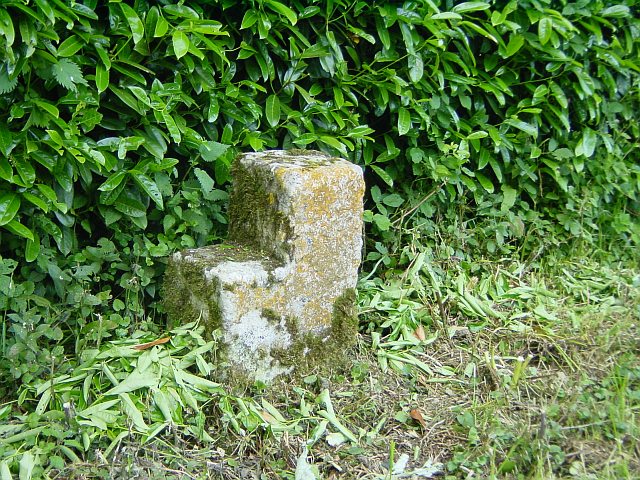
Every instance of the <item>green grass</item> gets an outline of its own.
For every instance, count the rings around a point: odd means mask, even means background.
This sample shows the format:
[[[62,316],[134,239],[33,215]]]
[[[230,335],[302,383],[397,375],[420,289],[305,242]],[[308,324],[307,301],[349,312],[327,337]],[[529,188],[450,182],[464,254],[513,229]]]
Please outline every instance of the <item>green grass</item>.
[[[403,409],[418,408],[426,421],[425,458],[435,458],[444,463],[443,471],[452,478],[466,478],[474,473],[480,478],[637,478],[640,474],[637,413],[640,406],[640,335],[638,331],[640,281],[637,271],[592,263],[584,257],[580,262],[547,260],[541,264],[530,266],[511,261],[499,263],[458,261],[437,275],[429,271],[430,290],[415,270],[406,275],[404,283],[372,281],[365,296],[365,311],[370,310],[369,318],[380,317],[370,327],[382,366],[405,372],[414,383],[405,395],[411,402]],[[427,347],[413,338],[420,323],[427,343],[439,334]],[[431,260],[419,269],[433,271]],[[480,302],[481,308],[469,309]]]
[[[640,363],[637,356],[640,348],[640,271],[623,264],[582,258],[565,260],[549,254],[529,263],[511,259],[492,260],[454,255],[445,247],[425,248],[414,242],[401,251],[397,268],[378,271],[360,283],[361,334],[348,370],[319,373],[268,388],[258,385],[247,391],[233,392],[205,380],[215,342],[205,342],[197,325],[185,326],[170,332],[171,341],[144,351],[134,351],[129,346],[154,339],[143,337],[117,342],[104,341],[85,352],[71,375],[23,386],[17,398],[0,406],[0,478],[73,478],[292,478],[451,478],[628,479],[640,477]]]

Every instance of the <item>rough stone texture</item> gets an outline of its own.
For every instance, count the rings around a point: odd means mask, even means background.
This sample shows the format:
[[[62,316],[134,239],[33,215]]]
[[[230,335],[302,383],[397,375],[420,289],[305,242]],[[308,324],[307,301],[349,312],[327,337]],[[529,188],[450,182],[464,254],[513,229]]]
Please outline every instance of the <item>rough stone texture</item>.
[[[165,279],[165,304],[170,316],[181,322],[200,317],[211,330],[220,329],[225,350],[223,359],[249,378],[268,381],[281,374],[291,372],[298,364],[307,364],[302,357],[326,358],[332,345],[340,351],[355,332],[354,293],[362,245],[362,202],[364,187],[361,169],[347,161],[308,151],[272,151],[242,155],[234,162],[234,186],[230,201],[229,243],[176,253],[171,259]]]

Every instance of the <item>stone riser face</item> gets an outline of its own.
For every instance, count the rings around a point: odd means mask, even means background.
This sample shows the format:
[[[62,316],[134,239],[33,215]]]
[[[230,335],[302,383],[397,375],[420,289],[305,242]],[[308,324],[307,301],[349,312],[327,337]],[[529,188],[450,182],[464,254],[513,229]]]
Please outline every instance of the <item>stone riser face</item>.
[[[236,162],[230,209],[230,238],[235,244],[206,247],[178,253],[171,258],[165,281],[166,307],[171,317],[187,320],[200,316],[210,330],[220,329],[226,352],[224,360],[238,368],[249,378],[268,381],[281,374],[287,373],[304,360],[296,357],[310,355],[321,358],[324,348],[337,340],[344,344],[346,336],[355,334],[353,298],[362,245],[362,200],[364,189],[361,170],[348,162],[313,152],[302,155],[283,152],[242,155]]]

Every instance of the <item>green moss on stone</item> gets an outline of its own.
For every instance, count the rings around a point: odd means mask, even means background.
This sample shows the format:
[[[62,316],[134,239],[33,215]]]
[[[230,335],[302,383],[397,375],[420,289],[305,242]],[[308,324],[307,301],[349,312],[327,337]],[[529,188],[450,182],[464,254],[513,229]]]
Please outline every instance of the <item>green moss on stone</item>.
[[[179,325],[198,320],[205,321],[206,331],[212,331],[221,327],[220,314],[217,304],[212,299],[212,294],[206,295],[219,286],[211,283],[204,276],[205,270],[223,262],[237,262],[258,261],[271,268],[275,267],[275,263],[267,256],[243,245],[229,242],[222,244],[181,252],[182,258],[177,261],[171,257],[165,275],[162,290],[164,308],[167,313],[170,325]],[[184,259],[188,256],[189,260]],[[201,305],[200,309],[196,306]]]
[[[278,251],[278,247],[285,250],[286,256],[290,257],[291,253],[286,244],[277,245],[274,243],[278,232],[284,232],[284,238],[290,238],[292,230],[289,220],[278,207],[278,198],[282,193],[268,190],[265,185],[271,183],[265,172],[260,169],[248,169],[243,167],[241,163],[236,161],[232,167],[233,186],[229,206],[229,237],[230,241],[241,243],[259,249],[263,247],[265,243],[260,237],[264,232],[255,232],[255,226],[270,230],[268,233],[274,244],[274,250],[266,253],[276,256],[280,261],[287,261],[287,258],[282,258],[282,253]]]
[[[347,289],[341,296],[336,299],[333,306],[332,321],[330,328],[324,334],[312,333],[300,334],[298,323],[294,320],[287,323],[287,327],[292,328],[290,332],[295,339],[293,345],[286,349],[280,349],[272,351],[272,356],[279,361],[282,366],[295,366],[294,375],[304,376],[317,369],[324,370],[337,366],[343,365],[347,360],[346,352],[347,348],[355,344],[358,328],[358,320],[356,308],[356,294],[355,289]]]

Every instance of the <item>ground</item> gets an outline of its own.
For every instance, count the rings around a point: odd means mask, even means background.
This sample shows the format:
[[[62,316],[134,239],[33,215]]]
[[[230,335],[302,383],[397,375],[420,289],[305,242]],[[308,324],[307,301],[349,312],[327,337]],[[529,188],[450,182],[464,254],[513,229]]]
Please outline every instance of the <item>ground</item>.
[[[417,264],[417,255],[403,273],[362,281],[359,288],[361,330],[348,367],[324,374],[313,374],[269,387],[258,385],[242,392],[221,393],[202,403],[202,427],[208,434],[197,439],[185,408],[181,422],[144,444],[132,437],[117,444],[104,459],[97,450],[90,460],[50,474],[55,478],[129,478],[310,479],[481,478],[598,479],[640,478],[640,428],[637,415],[640,407],[640,331],[640,273],[626,263],[541,259],[535,265],[512,261],[491,262],[479,260],[469,266],[456,260],[434,276],[427,273],[436,263]]]

